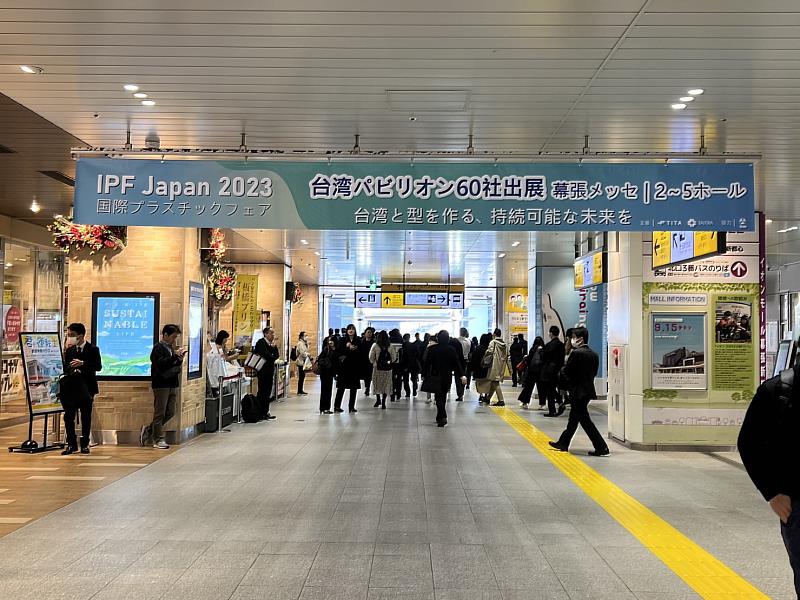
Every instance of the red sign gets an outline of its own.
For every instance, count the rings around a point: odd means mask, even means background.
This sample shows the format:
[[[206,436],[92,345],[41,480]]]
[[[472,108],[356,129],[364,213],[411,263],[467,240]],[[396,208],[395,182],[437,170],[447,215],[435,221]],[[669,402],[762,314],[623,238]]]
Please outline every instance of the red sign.
[[[19,339],[19,335],[21,331],[22,317],[20,310],[15,306],[11,306],[6,314],[4,330],[6,341],[10,343],[16,343]]]

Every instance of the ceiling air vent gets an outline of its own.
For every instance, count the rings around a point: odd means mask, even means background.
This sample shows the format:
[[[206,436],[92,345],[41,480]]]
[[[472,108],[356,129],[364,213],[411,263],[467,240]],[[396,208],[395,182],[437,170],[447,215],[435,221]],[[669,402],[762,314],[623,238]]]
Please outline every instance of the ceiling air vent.
[[[75,180],[67,175],[63,173],[56,171],[52,171],[49,170],[45,171],[39,171],[39,173],[55,180],[68,186],[73,187],[75,186]]]
[[[7,154],[16,153],[16,151],[8,147],[1,144],[0,145],[0,154]]]

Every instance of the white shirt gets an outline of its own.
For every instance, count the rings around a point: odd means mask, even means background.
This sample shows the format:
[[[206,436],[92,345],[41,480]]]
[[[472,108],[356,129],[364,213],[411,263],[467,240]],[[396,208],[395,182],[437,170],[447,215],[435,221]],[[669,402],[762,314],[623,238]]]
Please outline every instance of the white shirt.
[[[469,353],[471,349],[471,342],[469,338],[463,337],[459,337],[458,339],[461,343],[465,360],[469,358]]]

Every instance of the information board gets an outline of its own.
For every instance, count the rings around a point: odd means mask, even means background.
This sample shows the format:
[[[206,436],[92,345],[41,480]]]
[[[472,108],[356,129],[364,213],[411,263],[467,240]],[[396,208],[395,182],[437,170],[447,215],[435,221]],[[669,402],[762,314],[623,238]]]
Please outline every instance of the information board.
[[[354,306],[357,308],[381,308],[381,293],[374,291],[356,291],[354,297]]]
[[[726,248],[726,233],[713,231],[655,231],[652,238],[653,269],[696,260],[725,252]]]
[[[59,379],[63,372],[63,356],[59,333],[29,332],[21,332],[20,337],[20,342],[30,415],[36,415],[62,411],[59,395]]]
[[[453,309],[464,309],[464,293],[449,293],[449,307]]]
[[[156,293],[120,292],[93,292],[92,297],[92,330],[95,343],[100,349],[103,361],[103,369],[98,374],[98,379],[150,380],[150,354],[154,345],[158,342],[160,295]]]
[[[707,389],[706,357],[707,353],[706,337],[706,313],[652,313],[651,318],[651,388],[656,389]]]
[[[188,379],[194,379],[202,377],[202,355],[204,311],[204,298],[205,296],[203,284],[189,281],[189,330],[188,335],[189,339],[187,360],[188,364]]]
[[[606,257],[603,251],[598,251],[579,258],[574,263],[574,287],[576,290],[599,285],[607,281],[607,276]]]
[[[404,305],[410,307],[447,307],[449,304],[449,298],[447,292],[440,291],[442,292],[406,292],[404,295]]]

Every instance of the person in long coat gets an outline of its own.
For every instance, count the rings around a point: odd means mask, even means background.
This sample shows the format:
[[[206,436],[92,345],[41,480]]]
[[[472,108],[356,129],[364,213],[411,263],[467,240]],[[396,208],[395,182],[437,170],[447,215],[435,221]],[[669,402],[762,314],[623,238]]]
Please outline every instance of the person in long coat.
[[[494,329],[494,338],[489,344],[487,350],[487,354],[491,354],[493,358],[487,374],[487,378],[490,383],[490,387],[487,397],[487,403],[491,403],[492,396],[496,393],[498,400],[493,406],[505,406],[501,385],[504,379],[508,355],[508,348],[506,344],[502,339],[502,334],[500,329]]]
[[[361,372],[360,376],[364,384],[365,396],[369,396],[373,373],[373,366],[369,358],[370,351],[375,341],[375,329],[369,325],[364,331],[361,339],[362,341],[359,351],[361,358]]]
[[[337,358],[337,351],[335,339],[331,337],[326,340],[326,344],[316,360],[317,370],[319,375],[321,387],[319,405],[320,414],[332,414],[331,407],[331,403],[333,383],[338,363]]]
[[[370,362],[373,368],[372,380],[373,384],[373,390],[376,396],[375,408],[380,407],[385,409],[386,397],[393,394],[393,369],[391,364],[389,369],[383,368],[379,364],[380,357],[384,350],[389,353],[390,360],[393,364],[392,350],[390,340],[386,331],[381,331],[377,333],[375,342],[370,349],[369,356]]]
[[[527,409],[532,397],[534,387],[536,386],[543,364],[543,354],[544,342],[542,336],[536,336],[528,354],[525,359],[526,365],[521,393],[518,398],[521,404],[523,409]],[[544,407],[545,400],[541,393],[539,395],[539,403],[540,409]]]
[[[337,351],[337,360],[338,364],[337,373],[337,391],[334,403],[334,412],[340,413],[344,411],[341,406],[345,390],[349,390],[349,413],[357,413],[356,400],[357,392],[360,388],[360,379],[362,366],[360,352],[361,340],[356,334],[356,330],[354,324],[348,324],[346,334],[339,341]]]
[[[441,330],[437,336],[437,344],[430,346],[427,350],[423,364],[423,372],[425,376],[423,386],[434,395],[437,410],[436,421],[439,428],[447,426],[446,399],[454,376],[460,379],[462,386],[466,383],[462,362],[459,358],[455,349],[450,343],[450,336],[446,330]]]
[[[484,333],[476,344],[475,350],[472,352],[471,365],[472,374],[475,384],[475,388],[479,395],[478,400],[479,404],[486,402],[487,395],[490,389],[490,383],[487,377],[489,368],[482,365],[482,360],[492,339],[492,335],[488,333]]]

